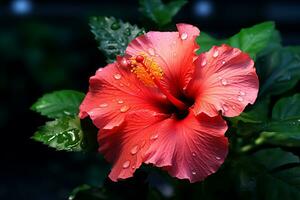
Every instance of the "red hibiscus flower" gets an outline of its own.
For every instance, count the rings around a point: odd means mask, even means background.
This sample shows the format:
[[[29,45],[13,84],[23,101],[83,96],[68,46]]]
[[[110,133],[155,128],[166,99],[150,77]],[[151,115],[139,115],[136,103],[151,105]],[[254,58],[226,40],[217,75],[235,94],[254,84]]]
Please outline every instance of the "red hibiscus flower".
[[[199,35],[199,30],[195,26],[184,24],[177,24],[178,32],[150,32],[135,39],[127,46],[125,57],[117,57],[118,61],[98,70],[95,76],[91,77],[89,91],[80,107],[80,118],[90,116],[94,124],[99,128],[98,141],[100,146],[99,150],[113,166],[109,176],[111,180],[115,181],[133,176],[136,169],[140,167],[142,163],[151,164],[164,169],[172,176],[192,182],[200,181],[217,170],[224,161],[228,151],[228,141],[224,134],[227,129],[226,122],[222,119],[221,114],[228,117],[238,116],[248,103],[254,103],[258,90],[258,79],[255,72],[254,63],[249,56],[238,49],[225,45],[219,47],[215,46],[209,51],[198,56],[194,52],[199,48],[194,39]]]

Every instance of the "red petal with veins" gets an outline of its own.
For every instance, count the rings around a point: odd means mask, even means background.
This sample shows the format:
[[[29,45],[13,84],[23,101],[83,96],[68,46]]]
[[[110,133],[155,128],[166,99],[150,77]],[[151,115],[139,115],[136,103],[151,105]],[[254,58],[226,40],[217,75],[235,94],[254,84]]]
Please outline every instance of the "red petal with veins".
[[[257,74],[256,74],[253,61],[248,54],[244,53],[241,50],[225,45],[219,47],[215,46],[209,51],[200,55],[195,62],[196,68],[194,78],[190,83],[186,90],[186,94],[191,98],[195,99],[194,110],[195,114],[198,114],[202,112],[210,116],[216,116],[220,110],[224,116],[231,117],[239,115],[249,103],[252,104],[255,102],[257,96],[259,85]]]
[[[149,32],[144,35],[138,37],[132,41],[126,49],[126,53],[130,55],[137,55],[141,53],[144,53],[153,58],[157,62],[164,72],[164,77],[161,81],[165,88],[167,88],[175,96],[179,95],[183,88],[185,88],[188,83],[191,79],[194,71],[194,67],[193,62],[196,58],[195,52],[199,47],[195,41],[195,39],[200,33],[199,29],[191,25],[183,24],[177,24],[178,32]]]
[[[112,129],[119,126],[123,123],[126,114],[141,109],[147,109],[155,111],[162,111],[168,104],[162,94],[155,88],[145,87],[145,85],[138,80],[134,74],[130,72],[130,69],[125,69],[120,67],[116,64],[109,64],[104,68],[100,68],[96,73],[96,75],[90,78],[90,84],[89,91],[80,107],[79,117],[83,118],[89,115],[93,121],[94,124],[100,129],[104,128],[107,129]]]
[[[144,110],[130,114],[126,120],[126,125],[118,131],[104,130],[100,131],[98,138],[100,146],[100,150],[104,155],[106,159],[114,163],[112,170],[109,176],[113,181],[115,181],[133,176],[134,171],[143,163],[150,163],[163,168],[168,171],[171,175],[181,179],[187,179],[191,182],[200,181],[217,170],[224,161],[227,154],[228,141],[224,134],[227,128],[226,122],[219,116],[211,118],[204,114],[200,114],[196,118],[192,112],[185,118],[181,120],[166,115]]]

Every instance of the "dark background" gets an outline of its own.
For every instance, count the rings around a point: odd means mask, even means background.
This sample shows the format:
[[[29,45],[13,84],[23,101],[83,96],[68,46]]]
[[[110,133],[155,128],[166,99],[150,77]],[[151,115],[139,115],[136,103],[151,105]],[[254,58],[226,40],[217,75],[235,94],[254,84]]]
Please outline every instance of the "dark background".
[[[98,49],[93,35],[89,31],[88,20],[89,16],[98,15],[114,16],[138,25],[142,28],[146,22],[138,11],[138,1],[131,0],[127,1],[116,0],[102,1],[80,1],[68,0],[52,1],[13,0],[0,2],[0,88],[1,92],[0,105],[0,126],[1,130],[0,145],[0,200],[23,199],[39,200],[66,199],[71,189],[83,183],[97,185],[101,184],[101,177],[107,170],[107,166],[99,155],[89,154],[58,152],[30,139],[37,127],[43,124],[46,119],[28,109],[42,94],[56,90],[67,89],[73,89],[86,92],[88,87],[88,78],[93,75],[97,68],[105,65],[105,59]],[[237,32],[243,27],[247,27],[266,20],[273,20],[282,34],[284,45],[300,45],[300,2],[287,0],[277,1],[230,1],[192,0],[184,7],[175,18],[174,22],[186,22],[196,25],[202,30],[212,34],[217,37],[227,37]]]

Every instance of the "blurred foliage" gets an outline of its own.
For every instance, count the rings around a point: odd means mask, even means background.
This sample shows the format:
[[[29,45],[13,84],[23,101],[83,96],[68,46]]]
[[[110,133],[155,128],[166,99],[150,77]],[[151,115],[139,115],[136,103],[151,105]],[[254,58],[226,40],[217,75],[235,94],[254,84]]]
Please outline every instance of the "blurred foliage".
[[[150,0],[152,1],[146,0],[139,0],[140,6],[140,12],[146,17],[156,23],[160,27],[165,25],[171,22],[173,17],[177,14],[181,7],[185,5],[188,2],[185,0],[174,0],[167,3],[163,3],[162,0]]]

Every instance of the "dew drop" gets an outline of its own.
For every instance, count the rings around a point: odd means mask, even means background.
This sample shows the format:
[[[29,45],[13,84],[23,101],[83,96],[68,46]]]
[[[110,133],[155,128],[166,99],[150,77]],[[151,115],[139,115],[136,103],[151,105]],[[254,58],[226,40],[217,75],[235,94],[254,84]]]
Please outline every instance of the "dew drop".
[[[227,105],[224,104],[223,107],[224,111],[228,111],[228,109]]]
[[[238,101],[242,102],[244,100],[242,96],[238,96],[237,99]]]
[[[132,169],[135,169],[135,166],[132,166]]]
[[[196,153],[194,151],[192,154],[193,157],[196,157]]]
[[[139,151],[139,147],[140,146],[136,145],[131,149],[130,153],[133,155],[134,155]]]
[[[114,78],[117,80],[121,79],[121,75],[119,74],[114,74]]]
[[[120,112],[122,112],[123,113],[128,111],[130,107],[127,105],[125,105],[120,108]]]
[[[148,51],[151,56],[154,56],[155,54],[155,53],[154,49],[150,48],[149,47]]]
[[[217,156],[216,157],[215,156],[216,160],[221,160],[221,158]]]
[[[216,50],[213,55],[214,58],[216,58],[219,54],[218,50]]]
[[[123,168],[125,169],[129,167],[130,165],[130,161],[128,160],[129,161],[125,161],[123,164]]]
[[[158,134],[156,134],[150,137],[151,140],[156,140],[158,138]]]
[[[224,61],[222,61],[223,66],[226,62]]]
[[[241,91],[239,92],[241,96],[245,96],[245,92]]]
[[[114,30],[118,30],[120,28],[120,24],[117,22],[115,22],[111,25],[111,29]]]
[[[207,61],[204,59],[201,64],[202,68],[203,67],[207,64]]]
[[[198,174],[194,171],[192,171],[192,174],[194,175]]]
[[[186,40],[188,38],[188,34],[184,32],[185,33],[182,33],[180,37],[181,37],[182,40]]]
[[[119,84],[121,88],[122,87],[125,85],[122,83]]]
[[[223,86],[226,86],[227,84],[228,83],[226,79],[221,79],[221,82]]]
[[[124,101],[120,99],[121,100],[118,100],[119,105],[120,104],[124,103]]]
[[[107,103],[104,103],[99,105],[101,108],[104,108],[108,106],[108,104]]]
[[[101,68],[100,68],[96,71],[101,72],[104,70]]]

